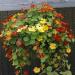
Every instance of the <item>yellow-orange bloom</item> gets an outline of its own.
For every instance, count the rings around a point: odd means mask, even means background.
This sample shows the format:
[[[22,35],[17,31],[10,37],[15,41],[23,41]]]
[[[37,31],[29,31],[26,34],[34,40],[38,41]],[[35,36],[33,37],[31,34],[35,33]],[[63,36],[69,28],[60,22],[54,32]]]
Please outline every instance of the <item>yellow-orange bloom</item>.
[[[56,44],[55,43],[51,43],[49,47],[51,48],[49,49],[56,49]]]
[[[46,23],[46,19],[42,18],[41,18],[40,22],[41,24],[45,24]]]
[[[71,53],[71,48],[67,48],[66,51],[68,54]]]
[[[35,26],[31,26],[33,27],[29,27],[28,30],[32,32],[35,32],[36,30]]]
[[[6,36],[5,39],[6,40],[8,41],[11,40],[11,36]]]
[[[11,31],[7,31],[6,34],[6,36],[11,36],[12,32],[11,34]]]
[[[38,67],[34,67],[33,71],[34,73],[38,73],[42,70]]]

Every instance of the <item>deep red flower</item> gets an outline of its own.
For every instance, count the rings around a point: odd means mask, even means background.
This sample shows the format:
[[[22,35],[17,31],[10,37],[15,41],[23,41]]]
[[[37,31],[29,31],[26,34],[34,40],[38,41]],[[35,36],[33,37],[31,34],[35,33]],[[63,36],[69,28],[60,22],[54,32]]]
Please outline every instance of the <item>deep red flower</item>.
[[[63,25],[66,25],[69,24],[63,21],[61,21],[62,26]]]
[[[37,6],[35,4],[31,4],[31,8],[35,8]]]
[[[12,36],[17,36],[18,34],[15,30],[13,33],[12,31]]]
[[[61,21],[61,25],[65,27],[66,28],[70,28],[69,24],[63,21]]]
[[[55,41],[56,41],[60,42],[61,40],[61,39],[60,35],[56,34],[54,36]]]
[[[16,70],[15,73],[17,75],[19,75],[20,71],[18,70]]]
[[[68,45],[70,43],[68,41],[64,41],[64,45]]]
[[[23,75],[30,75],[30,74],[29,70],[25,70],[23,73],[25,74]]]
[[[66,30],[66,28],[64,27],[60,27],[55,29],[59,32],[65,32]]]

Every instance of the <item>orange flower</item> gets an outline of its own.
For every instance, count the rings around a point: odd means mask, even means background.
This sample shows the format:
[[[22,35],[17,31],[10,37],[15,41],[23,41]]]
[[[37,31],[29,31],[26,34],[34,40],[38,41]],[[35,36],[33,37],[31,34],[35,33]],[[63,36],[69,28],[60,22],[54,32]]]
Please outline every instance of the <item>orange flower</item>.
[[[12,16],[13,15],[8,16],[7,20],[8,19],[9,21],[12,17]]]
[[[4,35],[0,34],[0,38],[4,37],[2,36]]]
[[[43,53],[39,53],[38,57],[40,58],[44,58],[45,56],[45,54]]]
[[[44,12],[53,11],[54,9],[48,4],[46,3],[42,5],[43,7],[38,11],[40,12]]]
[[[64,16],[60,13],[55,13],[55,17],[60,18],[64,18]]]
[[[3,48],[7,48],[7,47],[4,43],[2,47]]]
[[[6,35],[5,40],[9,41],[11,38],[11,36],[7,36]]]
[[[26,65],[24,63],[20,63],[21,68],[22,67]]]

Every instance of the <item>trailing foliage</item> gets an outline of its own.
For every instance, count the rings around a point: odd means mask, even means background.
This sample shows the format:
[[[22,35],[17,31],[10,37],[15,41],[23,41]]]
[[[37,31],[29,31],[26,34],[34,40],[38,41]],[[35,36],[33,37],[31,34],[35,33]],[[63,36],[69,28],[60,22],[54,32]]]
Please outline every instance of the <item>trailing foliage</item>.
[[[70,70],[70,65],[68,61],[68,57],[71,52],[71,50],[70,43],[75,41],[74,36],[71,31],[70,27],[69,26],[67,22],[66,24],[63,20],[64,17],[63,16],[61,13],[57,13],[49,4],[45,3],[41,5],[36,6],[38,5],[32,4],[31,7],[26,11],[28,12],[23,12],[15,14],[16,15],[11,16],[6,20],[3,22],[4,26],[4,30],[1,32],[0,36],[3,40],[3,48],[5,48],[6,54],[6,56],[11,63],[14,67],[16,72],[14,73],[17,75],[50,75],[72,75],[71,71]]]

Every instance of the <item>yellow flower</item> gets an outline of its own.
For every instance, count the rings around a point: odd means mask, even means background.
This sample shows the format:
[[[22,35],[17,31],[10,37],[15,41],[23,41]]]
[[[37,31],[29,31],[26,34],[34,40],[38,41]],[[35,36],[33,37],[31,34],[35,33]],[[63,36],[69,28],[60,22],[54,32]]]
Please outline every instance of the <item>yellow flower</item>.
[[[6,36],[11,36],[12,32],[11,34],[11,31],[7,31],[6,34]]]
[[[39,36],[37,39],[38,41],[42,41],[43,40],[43,36]]]
[[[17,32],[21,32],[22,30],[23,29],[18,29]]]
[[[51,48],[49,49],[56,49],[56,44],[55,43],[51,43],[49,47]]]
[[[42,70],[38,67],[34,67],[33,71],[34,73],[38,73]]]
[[[36,31],[36,27],[34,26],[32,26],[28,28],[29,31],[34,32]]]
[[[38,24],[37,23],[36,28],[39,32],[44,32],[48,30],[48,25],[42,25]]]
[[[68,54],[71,53],[71,48],[67,48],[66,51]]]
[[[38,25],[37,23],[36,28],[39,32],[44,32],[43,26],[39,24]]]
[[[43,28],[44,31],[47,31],[48,29],[48,25],[44,25]]]
[[[42,18],[41,18],[40,22],[41,24],[45,24],[46,23],[46,19]]]

